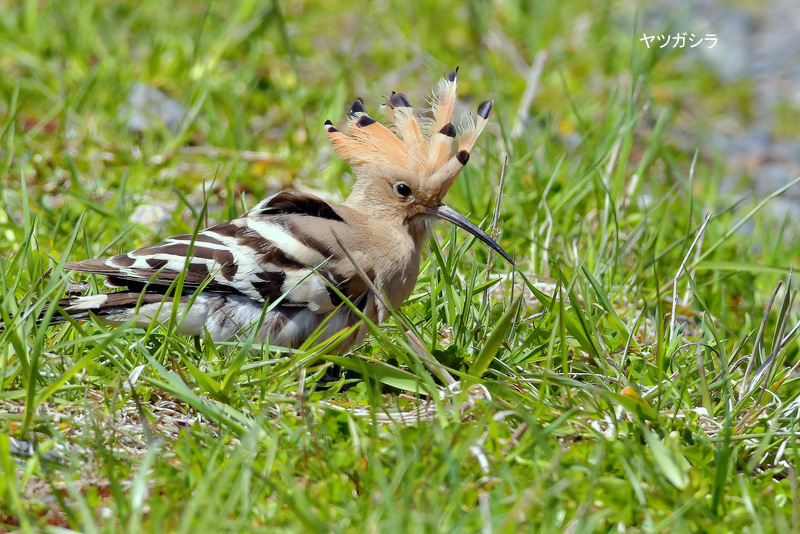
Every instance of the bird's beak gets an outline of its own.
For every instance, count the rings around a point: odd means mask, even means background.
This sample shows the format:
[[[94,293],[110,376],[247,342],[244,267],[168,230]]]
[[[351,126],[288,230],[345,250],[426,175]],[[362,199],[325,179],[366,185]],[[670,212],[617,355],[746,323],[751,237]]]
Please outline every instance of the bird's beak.
[[[513,265],[515,265],[510,256],[506,253],[502,247],[482,230],[456,211],[441,202],[433,206],[425,208],[427,214],[453,223],[458,227],[468,232],[485,243]]]

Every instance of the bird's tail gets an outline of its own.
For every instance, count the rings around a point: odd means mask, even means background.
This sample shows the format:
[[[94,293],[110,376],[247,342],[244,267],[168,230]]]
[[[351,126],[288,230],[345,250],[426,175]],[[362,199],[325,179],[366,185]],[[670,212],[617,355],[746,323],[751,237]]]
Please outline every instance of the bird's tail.
[[[63,323],[68,321],[67,316],[77,321],[89,320],[94,315],[107,323],[116,325],[124,323],[137,315],[137,309],[164,303],[164,308],[170,308],[162,293],[143,293],[131,291],[118,292],[87,296],[68,297],[60,300],[57,305],[63,314],[55,312],[49,322],[50,325]],[[39,324],[43,320],[51,304],[48,304],[42,311],[38,319]]]

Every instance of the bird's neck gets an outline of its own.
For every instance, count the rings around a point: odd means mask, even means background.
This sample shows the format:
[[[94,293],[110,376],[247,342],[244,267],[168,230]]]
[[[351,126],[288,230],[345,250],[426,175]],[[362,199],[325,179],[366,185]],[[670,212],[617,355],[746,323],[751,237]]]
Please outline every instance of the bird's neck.
[[[371,251],[368,256],[374,259],[372,271],[375,275],[375,282],[380,284],[386,292],[393,307],[399,307],[408,297],[413,290],[419,271],[420,254],[430,233],[432,220],[428,217],[420,216],[409,218],[403,213],[389,207],[365,188],[358,187],[358,183],[342,205],[340,211],[351,226],[360,228],[358,240],[348,244],[354,252],[367,248]]]
[[[357,179],[354,184],[349,195],[342,204],[351,208],[362,210],[377,203],[376,194],[371,188],[367,187],[363,180]]]

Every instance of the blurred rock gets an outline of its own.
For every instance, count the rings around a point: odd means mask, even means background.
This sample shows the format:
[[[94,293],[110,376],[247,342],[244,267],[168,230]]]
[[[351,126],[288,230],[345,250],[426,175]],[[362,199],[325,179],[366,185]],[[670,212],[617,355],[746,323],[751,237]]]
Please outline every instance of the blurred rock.
[[[141,225],[159,232],[165,223],[172,219],[172,212],[175,208],[175,205],[152,203],[154,204],[141,204],[136,207],[130,217],[130,222]]]
[[[127,120],[128,127],[132,132],[140,133],[163,127],[173,132],[177,130],[184,112],[183,107],[180,102],[168,96],[161,90],[138,81],[133,87],[128,97],[127,103],[121,106],[119,113],[120,117]]]
[[[34,456],[36,453],[36,447],[30,441],[17,439],[9,436],[9,451],[12,456],[25,457],[29,458]],[[48,452],[41,454],[41,459],[47,461],[55,461],[56,459],[52,453]]]

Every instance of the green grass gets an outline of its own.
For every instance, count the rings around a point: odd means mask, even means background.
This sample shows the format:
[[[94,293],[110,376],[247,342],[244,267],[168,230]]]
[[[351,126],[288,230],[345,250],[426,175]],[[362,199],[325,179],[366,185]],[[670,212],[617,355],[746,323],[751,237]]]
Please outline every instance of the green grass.
[[[0,272],[2,283],[0,357],[0,527],[30,532],[61,527],[84,532],[358,531],[385,532],[797,531],[798,525],[797,458],[798,308],[789,268],[800,259],[800,243],[793,227],[769,216],[769,207],[720,193],[723,176],[740,174],[705,140],[709,125],[723,113],[748,121],[746,83],[723,90],[706,68],[680,59],[692,50],[648,51],[631,30],[639,15],[622,3],[496,2],[243,2],[26,2],[0,9]],[[517,271],[495,257],[487,271],[488,249],[445,226],[438,228],[412,298],[345,360],[314,346],[289,356],[246,343],[214,344],[170,333],[169,327],[111,329],[95,322],[38,328],[33,318],[76,277],[63,271],[63,262],[130,250],[194,228],[201,216],[212,222],[232,218],[276,190],[291,186],[323,191],[331,201],[345,197],[353,179],[328,147],[321,124],[328,117],[341,124],[348,101],[361,95],[373,111],[390,90],[404,91],[419,104],[437,78],[460,65],[460,94],[473,105],[494,97],[495,112],[471,162],[447,197],[452,206],[489,226],[506,153],[508,166],[498,219],[499,241],[517,258]],[[182,103],[186,114],[174,132],[159,126],[138,136],[129,132],[121,108],[136,81],[158,87]],[[548,54],[527,121],[514,133],[528,71],[540,49]],[[369,377],[344,391],[344,379],[323,390],[320,380],[334,361]],[[141,205],[164,206],[168,215],[158,229],[131,218]],[[10,453],[19,439],[37,443],[30,458]]]

